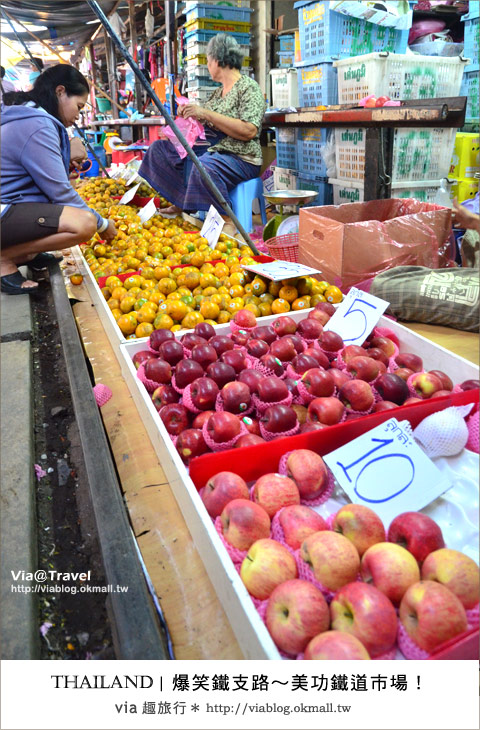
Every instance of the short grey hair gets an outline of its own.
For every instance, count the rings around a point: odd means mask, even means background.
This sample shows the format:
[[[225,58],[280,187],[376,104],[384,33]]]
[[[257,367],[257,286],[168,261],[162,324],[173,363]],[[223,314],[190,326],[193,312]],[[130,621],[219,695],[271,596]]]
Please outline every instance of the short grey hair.
[[[223,68],[228,67],[240,70],[242,68],[243,58],[244,57],[239,45],[234,37],[224,33],[220,33],[213,37],[208,43],[206,55],[217,61],[218,65]]]

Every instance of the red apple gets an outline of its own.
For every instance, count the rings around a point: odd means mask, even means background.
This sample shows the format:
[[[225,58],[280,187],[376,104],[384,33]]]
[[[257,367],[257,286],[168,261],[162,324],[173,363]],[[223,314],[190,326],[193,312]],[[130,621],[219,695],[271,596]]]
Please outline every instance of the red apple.
[[[441,397],[449,396],[452,394],[450,390],[438,390],[440,391],[436,391],[432,397],[432,399],[438,398]]]
[[[246,482],[238,475],[232,472],[226,471],[222,471],[211,477],[203,488],[200,493],[201,498],[210,516],[214,519],[221,514],[227,504],[233,500],[240,499],[249,500],[249,491]]]
[[[270,355],[276,358],[283,362],[290,362],[297,356],[297,352],[294,346],[293,340],[289,337],[285,337],[275,341],[270,345],[270,349],[269,351]]]
[[[343,361],[348,364],[352,358],[359,356],[365,356],[365,351],[363,347],[356,345],[347,345],[341,353]]]
[[[351,376],[345,371],[343,371],[335,367],[331,367],[329,371],[330,374],[333,379],[336,389],[337,387],[338,392],[344,384],[350,380],[351,380]]]
[[[163,329],[155,329],[151,334],[149,340],[149,344],[152,349],[157,351],[162,343],[167,340],[174,340],[175,336],[173,332],[169,330]]]
[[[178,363],[175,370],[175,381],[177,386],[182,389],[184,388],[195,380],[202,377],[205,374],[201,364],[191,359],[186,359]]]
[[[181,403],[171,403],[162,407],[158,413],[168,432],[173,435],[178,435],[189,426],[189,412]]]
[[[215,381],[207,377],[199,377],[191,383],[190,392],[191,399],[195,407],[200,410],[214,410],[217,396],[219,392],[219,389]]]
[[[394,371],[396,376],[401,378],[405,381],[407,381],[410,376],[414,374],[414,371],[408,368],[398,368]]]
[[[415,397],[410,397],[404,401],[403,405],[411,405],[411,404],[423,402],[423,399],[422,399]]]
[[[375,336],[370,341],[370,347],[375,348],[379,348],[384,352],[387,357],[392,357],[395,353],[395,344],[390,338],[381,336]]]
[[[264,475],[257,480],[254,486],[253,495],[253,500],[262,506],[272,518],[279,509],[286,506],[300,503],[300,497],[298,488],[294,481],[288,477],[283,475],[270,473]]]
[[[300,354],[304,352],[306,348],[301,336],[297,334],[293,334],[289,335],[285,335],[282,339],[286,337],[290,339],[293,344],[297,354]]]
[[[344,536],[332,531],[326,530],[312,534],[305,539],[300,548],[300,556],[312,569],[316,580],[328,590],[335,591],[342,586],[356,579],[360,568],[360,557],[354,545]]]
[[[243,353],[239,350],[234,349],[230,351],[225,351],[221,356],[221,361],[227,364],[232,366],[238,374],[247,367],[247,362]]]
[[[354,635],[339,631],[330,630],[322,633],[313,638],[306,647],[304,654],[304,660],[369,660],[370,656],[361,642]]]
[[[245,347],[250,339],[250,332],[245,329],[240,329],[242,330],[235,331],[230,334],[230,338],[233,343],[241,347]]]
[[[275,540],[266,538],[255,541],[249,549],[248,553],[241,566],[240,576],[250,594],[261,601],[268,598],[276,587],[285,581],[297,578],[297,569],[295,559],[287,548]]]
[[[197,429],[202,429],[205,422],[207,422],[211,415],[212,415],[217,411],[210,410],[204,411],[196,415],[192,423],[192,428]]]
[[[173,403],[177,403],[180,399],[180,395],[176,392],[172,386],[163,384],[158,387],[152,394],[152,401],[155,407],[158,411],[165,405]]]
[[[375,387],[383,400],[387,400],[402,405],[409,396],[409,390],[405,381],[394,373],[386,373],[381,375],[375,384]]]
[[[319,338],[323,331],[323,327],[320,322],[312,318],[307,318],[300,321],[297,328],[297,333],[302,337],[309,340],[314,340]]]
[[[435,375],[431,373],[425,373],[416,373],[412,379],[410,384],[420,398],[427,399],[433,396],[438,391],[442,389],[442,381]]]
[[[276,403],[287,398],[289,392],[287,386],[283,380],[277,377],[273,376],[271,377],[264,377],[258,382],[257,391],[259,397],[262,401],[270,403]]]
[[[434,375],[438,377],[441,381],[443,390],[452,391],[454,386],[452,381],[448,375],[442,371],[438,370],[430,370],[429,373]]]
[[[417,355],[413,353],[399,353],[395,358],[395,362],[399,367],[403,368],[407,368],[415,372],[421,372],[423,369],[423,362],[421,358]]]
[[[317,322],[324,327],[330,319],[331,317],[327,312],[315,309],[314,309],[308,314],[308,319],[310,319]]]
[[[248,433],[240,437],[235,444],[235,448],[240,448],[255,445],[259,443],[266,443],[264,439],[260,436],[252,433]]]
[[[307,580],[293,579],[284,582],[277,586],[271,594],[267,605],[265,623],[272,638],[279,650],[294,656],[303,651],[308,643],[313,637],[329,628],[330,619],[329,608],[320,590]]]
[[[385,541],[385,530],[382,521],[374,511],[363,505],[353,503],[345,505],[339,509],[334,518],[332,525],[332,530],[342,534],[352,542],[356,548],[360,556],[371,546],[377,543]]]
[[[194,346],[201,344],[207,344],[207,340],[205,338],[201,337],[193,332],[188,332],[181,338],[181,342],[187,350],[192,350]]]
[[[339,398],[348,410],[365,411],[369,409],[374,404],[374,396],[370,385],[363,380],[353,379],[343,385],[339,393]]]
[[[272,323],[272,327],[276,333],[279,337],[290,334],[294,334],[297,329],[297,324],[291,317],[287,316],[282,316],[277,319]]]
[[[222,411],[213,414],[207,421],[207,428],[208,434],[213,441],[217,443],[224,443],[230,441],[240,434],[241,430],[241,426],[240,421],[234,414]]]
[[[306,348],[302,354],[306,356],[307,355],[315,360],[317,364],[313,367],[322,367],[325,369],[330,369],[330,362],[326,354],[316,347],[311,346],[311,347]]]
[[[399,617],[402,624],[407,633],[416,644],[428,652],[432,652],[437,646],[461,634],[467,630],[467,619],[464,607],[456,595],[443,585],[433,581],[426,581],[422,580],[409,587],[400,603]]]
[[[334,306],[329,302],[320,302],[315,305],[315,310],[318,311],[323,311],[327,313],[330,317],[334,314],[336,310]]]
[[[225,352],[234,349],[234,344],[231,339],[227,336],[223,335],[216,335],[208,341],[208,344],[216,350],[218,358]]]
[[[203,345],[195,345],[191,352],[191,358],[195,361],[200,363],[205,370],[208,365],[217,361],[217,354],[215,348],[207,344]]]
[[[389,366],[389,359],[382,349],[378,348],[367,348],[366,351],[366,355],[372,358],[381,362],[387,367]]]
[[[217,361],[209,364],[206,369],[206,373],[208,377],[215,381],[219,388],[223,388],[226,384],[236,380],[236,372],[233,367],[221,361]]]
[[[321,430],[329,427],[328,425],[318,422],[314,423],[307,420],[306,422],[300,425],[300,433],[306,433]]]
[[[382,374],[386,372],[386,368],[382,361],[365,356],[359,356],[351,359],[347,365],[347,371],[356,379],[362,380],[367,382],[371,382],[377,378],[379,374]]]
[[[318,340],[321,347],[328,352],[337,352],[344,348],[344,343],[342,338],[336,333],[331,330],[327,330],[322,333]]]
[[[390,401],[389,401],[382,400],[375,403],[373,408],[373,412],[375,413],[394,409],[399,407],[398,405]]]
[[[320,368],[313,368],[304,373],[301,380],[309,394],[316,397],[329,397],[333,395],[335,388],[334,380],[330,372]]]
[[[459,551],[445,548],[433,551],[425,558],[421,570],[422,580],[435,581],[443,585],[455,594],[466,609],[470,609],[477,605],[480,599],[479,570],[478,565],[470,557]]]
[[[339,423],[343,416],[345,409],[344,404],[335,397],[319,397],[321,398],[316,398],[308,405],[308,411],[307,420],[313,423],[319,422],[329,426]]]
[[[292,395],[293,397],[297,397],[299,395],[298,390],[298,380],[296,379],[286,377],[283,381],[285,384],[288,390]]]
[[[270,353],[268,353],[260,358],[260,362],[264,367],[269,369],[273,371],[274,375],[280,377],[284,372],[284,367],[280,359],[276,357]]]
[[[256,339],[249,339],[246,346],[248,352],[252,357],[259,358],[265,354],[269,351],[269,346],[264,340]]]
[[[417,582],[420,578],[420,572],[417,561],[409,551],[397,544],[389,542],[379,542],[368,548],[362,557],[361,566],[361,574],[364,581],[372,584],[388,597],[395,606],[399,605],[402,598],[409,586]]]
[[[272,326],[258,326],[252,331],[252,335],[254,338],[262,340],[266,342],[270,345],[277,338],[277,334]]]
[[[305,353],[300,353],[292,360],[291,364],[296,373],[300,375],[304,374],[308,369],[318,368],[318,362],[315,358],[310,355],[306,355]]]
[[[242,328],[251,328],[255,327],[257,323],[255,315],[251,311],[246,309],[242,309],[235,313],[233,320],[235,324]]]
[[[208,447],[206,444],[201,430],[192,428],[182,431],[178,436],[176,444],[176,448],[183,461],[188,464],[191,459],[209,451]]]
[[[136,369],[138,369],[140,365],[146,362],[147,360],[152,358],[152,353],[148,351],[144,350],[136,353],[132,356],[132,361]],[[183,353],[183,348],[182,351]]]
[[[247,384],[239,381],[228,382],[222,389],[221,392],[224,410],[234,414],[241,414],[249,408],[251,400],[250,390]]]
[[[330,604],[331,624],[332,629],[349,633],[356,637],[365,647],[371,657],[376,657],[390,650],[395,644],[398,624],[395,609],[389,599],[380,591],[372,585],[356,581],[348,584],[339,589]]]
[[[159,384],[168,384],[171,382],[172,374],[172,370],[170,364],[161,358],[152,357],[152,358],[146,361],[144,365],[144,372],[146,377]]]
[[[207,322],[201,322],[196,325],[194,329],[194,333],[208,341],[215,335],[215,330],[213,326]]]
[[[296,449],[290,453],[287,459],[286,464],[287,475],[294,481],[298,488],[301,499],[312,499],[320,496],[327,486],[328,480],[328,470],[322,458],[315,452],[308,449]]]
[[[271,433],[282,433],[294,429],[298,424],[295,411],[291,408],[285,405],[278,404],[268,407],[260,420],[266,430]]]
[[[294,505],[285,506],[278,514],[278,520],[284,534],[285,541],[292,549],[296,550],[300,548],[303,541],[310,535],[316,532],[328,529],[326,521],[313,509],[304,505]]]
[[[241,420],[244,425],[250,434],[254,434],[260,436],[261,434],[258,420],[247,416],[240,416]]]
[[[177,340],[166,340],[160,345],[159,349],[159,353],[160,357],[166,361],[172,366],[174,366],[182,360],[184,359],[184,350],[182,344]]]
[[[460,384],[461,390],[465,391],[473,389],[478,389],[480,386],[480,381],[476,379],[471,379],[464,381]]]
[[[252,394],[257,392],[258,384],[260,380],[264,377],[261,372],[256,370],[246,369],[241,372],[238,376],[238,381],[247,384]]]
[[[269,538],[270,534],[270,518],[263,508],[247,498],[235,498],[226,503],[221,513],[222,533],[226,541],[239,550],[248,550],[253,543],[258,540],[264,538]]]

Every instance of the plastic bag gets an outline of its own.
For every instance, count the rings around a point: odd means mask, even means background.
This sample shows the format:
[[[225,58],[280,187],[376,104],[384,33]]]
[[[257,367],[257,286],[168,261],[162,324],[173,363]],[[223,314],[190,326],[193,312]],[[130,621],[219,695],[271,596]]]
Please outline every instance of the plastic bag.
[[[191,118],[186,119],[182,117],[178,117],[174,120],[177,126],[185,137],[191,148],[197,139],[205,140],[205,132],[204,127],[198,120]],[[167,126],[164,129],[164,134],[171,142],[173,144],[181,159],[185,158],[187,156],[187,152],[171,128]]]

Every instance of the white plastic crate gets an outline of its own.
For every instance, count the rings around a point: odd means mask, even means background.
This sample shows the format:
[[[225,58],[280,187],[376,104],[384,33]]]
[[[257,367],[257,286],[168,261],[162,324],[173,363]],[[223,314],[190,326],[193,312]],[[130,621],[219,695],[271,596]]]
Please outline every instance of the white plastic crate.
[[[208,41],[200,41],[196,40],[188,41],[187,39],[186,45],[186,49],[187,61],[191,58],[200,55],[206,56]],[[244,56],[248,56],[250,48],[250,44],[239,44],[241,50]]]
[[[298,171],[280,167],[274,167],[273,170],[274,190],[298,190]]]
[[[270,70],[271,80],[271,106],[274,108],[298,107],[298,86],[297,69],[290,68],[284,69],[274,69]]]
[[[423,181],[403,181],[392,184],[391,193],[391,198],[413,198],[423,202],[435,203],[439,189],[442,184],[442,180],[425,180]],[[329,182],[333,188],[333,205],[339,205],[352,202],[364,202],[364,182],[339,180],[339,179],[329,178]],[[453,204],[453,196],[452,187],[448,186],[450,197]]]
[[[341,60],[333,62],[338,72],[338,104],[354,103],[372,94],[389,96],[393,100],[437,98],[458,96],[466,62],[458,58],[380,53],[373,53]]]
[[[414,181],[437,180],[448,176],[455,140],[456,129],[452,128],[395,128],[394,133],[392,174],[392,181]],[[365,166],[365,150],[366,130],[362,128],[335,128],[335,143],[337,178],[344,180],[356,180],[363,181]]]
[[[212,87],[200,86],[195,87],[188,87],[186,88],[188,98],[201,104],[207,101],[215,90],[216,89]]]

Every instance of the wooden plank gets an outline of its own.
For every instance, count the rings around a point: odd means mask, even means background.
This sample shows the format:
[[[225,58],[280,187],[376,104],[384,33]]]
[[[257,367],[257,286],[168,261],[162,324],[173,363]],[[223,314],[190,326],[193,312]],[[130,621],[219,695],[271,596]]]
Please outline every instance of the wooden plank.
[[[480,361],[479,350],[479,337],[478,333],[466,332],[442,326],[419,323],[401,322],[403,326],[460,356],[478,365]]]

